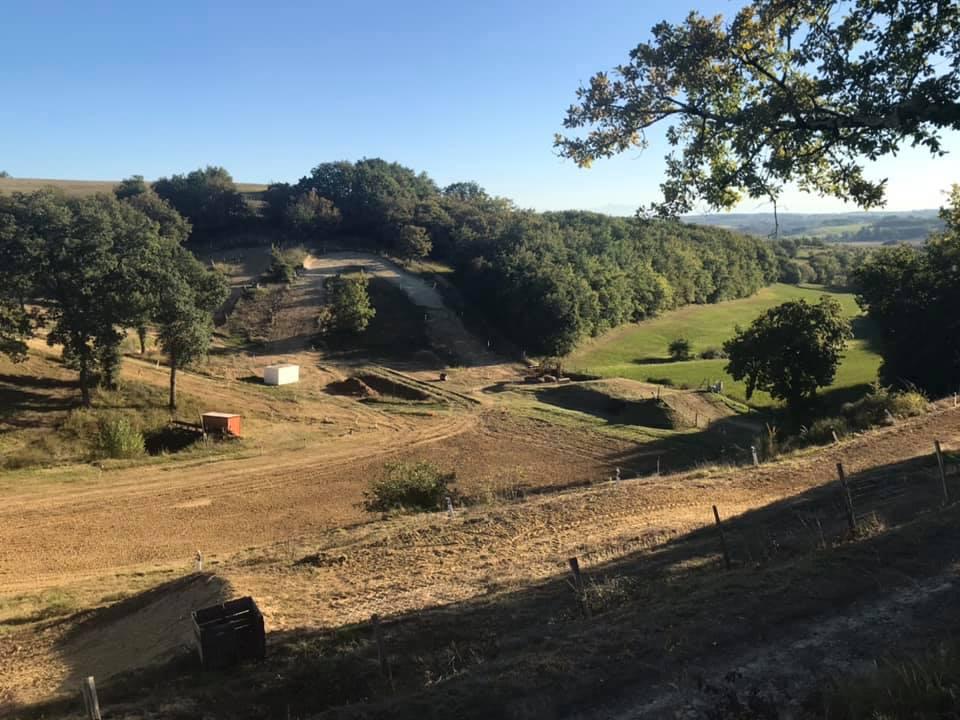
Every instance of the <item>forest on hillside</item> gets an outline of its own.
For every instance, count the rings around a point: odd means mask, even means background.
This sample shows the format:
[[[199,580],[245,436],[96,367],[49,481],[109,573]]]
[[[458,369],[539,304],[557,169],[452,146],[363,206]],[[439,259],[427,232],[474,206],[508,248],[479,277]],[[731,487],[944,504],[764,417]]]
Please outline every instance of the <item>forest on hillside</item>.
[[[120,197],[153,191],[192,224],[191,245],[221,248],[258,238],[260,242],[291,243],[330,240],[406,258],[435,258],[454,267],[454,280],[471,309],[505,337],[532,354],[565,354],[582,338],[688,303],[710,303],[745,296],[780,278],[786,251],[765,241],[718,228],[697,227],[674,221],[620,218],[578,211],[542,213],[519,209],[510,200],[492,196],[474,182],[463,182],[441,187],[426,174],[382,159],[320,163],[295,184],[275,183],[254,198],[240,194],[226,169],[211,167],[158,180],[149,187],[141,178],[130,178],[118,187]]]

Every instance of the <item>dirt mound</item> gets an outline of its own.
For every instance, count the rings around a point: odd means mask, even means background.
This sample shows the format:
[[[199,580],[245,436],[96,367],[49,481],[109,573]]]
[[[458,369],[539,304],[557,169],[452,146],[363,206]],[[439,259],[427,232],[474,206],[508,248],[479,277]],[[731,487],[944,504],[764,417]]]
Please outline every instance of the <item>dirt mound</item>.
[[[192,611],[222,602],[230,596],[230,585],[217,576],[209,574],[192,574],[91,613],[58,641],[58,653],[69,670],[61,685],[64,690],[78,688],[81,677],[93,674],[99,681],[124,672],[164,662],[193,646]]]
[[[325,389],[330,394],[364,398],[374,398],[379,397],[379,393],[362,380],[357,377],[351,377],[344,380],[332,382],[327,385]]]
[[[421,389],[412,385],[405,384],[397,380],[373,373],[362,373],[354,377],[382,395],[413,401],[426,401],[432,399],[428,393]]]
[[[693,391],[664,390],[641,383],[618,379],[574,383],[547,388],[538,391],[537,396],[541,401],[565,408],[598,416],[616,424],[628,424],[667,430],[703,427],[711,422],[735,414],[732,410],[704,393]]]

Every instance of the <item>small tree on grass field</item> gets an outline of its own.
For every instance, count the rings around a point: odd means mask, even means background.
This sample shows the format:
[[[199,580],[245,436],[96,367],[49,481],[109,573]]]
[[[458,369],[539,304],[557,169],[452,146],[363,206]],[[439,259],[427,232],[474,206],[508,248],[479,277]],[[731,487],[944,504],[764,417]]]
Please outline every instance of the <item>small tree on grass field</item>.
[[[681,337],[674,340],[669,344],[668,349],[671,359],[675,361],[680,361],[689,360],[692,356],[692,351],[691,342],[686,338]]]
[[[746,330],[738,328],[736,336],[723,344],[730,359],[725,370],[737,380],[745,380],[747,399],[758,389],[766,391],[774,398],[785,401],[790,412],[795,415],[812,400],[818,387],[829,385],[833,380],[847,340],[852,336],[850,324],[843,316],[840,303],[825,295],[815,306],[803,300],[791,301],[772,308],[758,318]]]
[[[347,276],[335,275],[325,281],[328,304],[328,310],[322,314],[321,321],[325,329],[342,332],[357,333],[364,331],[376,313],[370,302],[368,291],[368,279],[364,276]]]
[[[369,511],[375,512],[404,511],[429,511],[441,509],[443,500],[449,491],[448,487],[455,479],[455,473],[445,473],[431,463],[422,461],[417,463],[407,462],[390,463],[386,465],[384,477],[371,482],[369,491],[365,493],[364,507]]]

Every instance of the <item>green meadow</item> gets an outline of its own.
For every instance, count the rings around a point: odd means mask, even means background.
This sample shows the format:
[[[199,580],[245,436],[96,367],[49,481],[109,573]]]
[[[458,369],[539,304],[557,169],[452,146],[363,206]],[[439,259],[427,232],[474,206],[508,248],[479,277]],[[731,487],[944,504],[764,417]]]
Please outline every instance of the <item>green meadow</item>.
[[[758,408],[776,404],[766,393],[756,392],[748,402],[744,383],[735,381],[723,371],[727,361],[722,359],[671,362],[666,349],[671,341],[680,337],[689,338],[695,356],[709,348],[720,348],[725,340],[732,336],[737,325],[746,326],[767,309],[789,300],[802,299],[815,303],[824,293],[836,298],[853,322],[855,336],[848,346],[831,390],[852,390],[876,380],[880,358],[871,345],[871,326],[856,303],[853,294],[831,291],[819,286],[798,286],[774,284],[747,298],[710,305],[687,306],[639,323],[623,326],[584,343],[566,359],[569,369],[605,377],[620,377],[642,381],[668,379],[674,384],[696,388],[710,382],[723,381],[725,394]]]

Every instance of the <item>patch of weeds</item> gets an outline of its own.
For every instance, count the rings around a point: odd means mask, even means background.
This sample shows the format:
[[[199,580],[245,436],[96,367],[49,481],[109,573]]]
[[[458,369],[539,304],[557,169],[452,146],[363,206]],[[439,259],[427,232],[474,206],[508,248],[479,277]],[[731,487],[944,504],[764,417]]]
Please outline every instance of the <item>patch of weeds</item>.
[[[131,458],[142,456],[145,451],[144,434],[134,426],[130,419],[123,415],[100,417],[97,439],[97,448],[103,457],[118,459]]]
[[[943,645],[922,657],[880,661],[875,671],[865,676],[843,680],[822,692],[818,705],[823,716],[836,720],[872,720],[880,718],[953,718],[960,703],[960,652],[954,643]]]
[[[875,511],[866,517],[858,519],[856,524],[856,528],[853,534],[854,540],[864,540],[872,538],[882,534],[887,530],[887,526],[878,516]]]
[[[18,596],[4,600],[0,600],[0,626],[11,626],[31,623],[71,614],[78,609],[77,601],[74,597],[65,591],[54,589],[36,595]]]
[[[518,469],[512,473],[499,475],[491,478],[486,478],[479,482],[477,491],[466,499],[469,504],[493,504],[499,502],[511,502],[522,500],[526,497],[529,487],[522,469]]]
[[[640,583],[637,578],[626,576],[605,576],[603,577],[592,577],[586,580],[584,588],[585,600],[593,613],[602,613],[606,611],[616,609],[634,600]]]
[[[387,464],[384,469],[384,476],[371,482],[369,490],[364,493],[365,499],[363,505],[366,510],[374,512],[417,511],[432,511],[441,509],[445,497],[450,495],[449,485],[455,481],[455,473],[442,471],[430,462],[419,462],[399,462]]]

